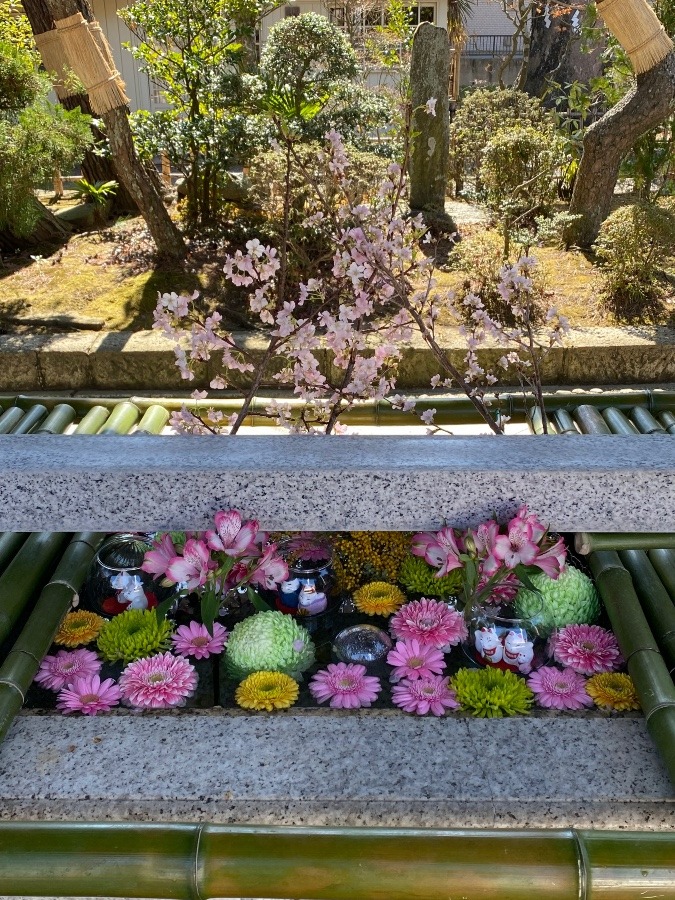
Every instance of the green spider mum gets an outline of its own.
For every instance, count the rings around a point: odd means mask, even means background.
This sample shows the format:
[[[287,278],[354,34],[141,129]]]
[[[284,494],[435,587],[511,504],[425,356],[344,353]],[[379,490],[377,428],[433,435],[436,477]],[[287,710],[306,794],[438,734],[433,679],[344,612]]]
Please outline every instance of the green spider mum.
[[[135,609],[123,612],[106,623],[101,630],[97,643],[98,649],[105,660],[109,662],[121,661],[128,663],[169,648],[172,631],[172,624],[166,620],[159,622],[155,610],[139,610]]]
[[[447,575],[440,578],[436,578],[435,571],[424,559],[409,554],[402,562],[399,573],[399,582],[409,593],[418,593],[426,597],[446,597],[458,594],[461,590],[462,584],[462,569],[454,569]]]
[[[459,670],[451,680],[451,685],[462,708],[479,717],[494,718],[529,713],[534,698],[533,693],[527,686],[524,680],[510,671],[493,668],[477,669],[464,668]]]

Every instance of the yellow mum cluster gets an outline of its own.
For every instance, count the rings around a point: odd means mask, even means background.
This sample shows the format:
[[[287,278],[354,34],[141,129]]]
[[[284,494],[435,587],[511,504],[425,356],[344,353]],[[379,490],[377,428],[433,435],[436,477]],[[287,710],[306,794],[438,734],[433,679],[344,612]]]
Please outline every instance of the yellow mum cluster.
[[[97,638],[102,627],[106,624],[106,620],[92,612],[81,610],[68,613],[63,620],[55,637],[54,642],[59,645],[69,647],[76,647],[88,644]]]
[[[339,588],[351,593],[362,584],[375,581],[384,581],[392,584],[397,582],[401,565],[410,549],[410,534],[403,532],[348,532],[338,536],[333,542],[336,550],[335,569]]]
[[[359,611],[368,615],[390,616],[397,612],[407,599],[404,594],[397,586],[382,582],[374,582],[357,589],[353,595],[354,604]]]

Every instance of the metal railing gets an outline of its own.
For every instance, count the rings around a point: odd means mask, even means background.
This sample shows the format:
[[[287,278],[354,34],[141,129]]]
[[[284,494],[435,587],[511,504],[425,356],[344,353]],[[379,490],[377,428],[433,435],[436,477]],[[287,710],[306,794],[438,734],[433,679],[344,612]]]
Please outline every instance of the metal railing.
[[[462,52],[464,58],[502,58],[511,53],[513,48],[513,36],[508,34],[500,35],[470,35],[467,40]],[[519,58],[523,57],[524,47],[523,35],[519,35],[516,40],[516,49],[514,57]]]

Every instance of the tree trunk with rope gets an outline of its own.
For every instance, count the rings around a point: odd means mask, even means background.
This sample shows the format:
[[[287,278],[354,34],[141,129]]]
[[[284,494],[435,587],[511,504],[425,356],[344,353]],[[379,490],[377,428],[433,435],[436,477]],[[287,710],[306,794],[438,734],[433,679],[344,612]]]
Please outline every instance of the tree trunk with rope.
[[[140,211],[156,244],[159,256],[167,261],[176,263],[183,259],[186,251],[182,236],[165,208],[159,186],[159,180],[151,178],[144,165],[135,152],[128,119],[128,110],[126,106],[119,106],[97,115],[104,124],[118,180]],[[23,7],[35,36],[54,30],[56,21],[80,13],[88,21],[93,21],[93,16],[88,0],[23,0]],[[67,108],[74,108],[77,103],[78,97],[71,97],[72,107],[69,103]],[[82,111],[92,111],[87,101],[88,108]]]
[[[576,179],[569,212],[582,218],[566,230],[566,241],[588,248],[596,239],[601,225],[609,213],[621,163],[639,137],[658,125],[675,110],[675,52],[672,44],[661,27],[660,34],[654,34],[654,41],[658,43],[660,60],[642,71],[640,53],[644,54],[644,41],[636,47],[631,46],[630,29],[606,23],[629,55],[638,73],[633,87],[619,102],[586,131],[583,142],[583,154]],[[643,15],[651,15],[658,28],[659,22],[652,10],[644,3],[647,10]],[[629,8],[639,6],[638,0],[629,0],[624,5]],[[603,4],[606,8],[611,0],[607,0],[599,5],[599,13],[604,16]],[[622,8],[617,1],[616,10],[621,14]]]

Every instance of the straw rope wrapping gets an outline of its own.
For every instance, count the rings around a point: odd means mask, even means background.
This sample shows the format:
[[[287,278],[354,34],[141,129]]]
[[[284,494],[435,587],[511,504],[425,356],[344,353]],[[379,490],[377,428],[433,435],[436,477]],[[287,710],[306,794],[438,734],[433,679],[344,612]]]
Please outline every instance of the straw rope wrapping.
[[[597,7],[608,28],[616,38],[629,56],[636,75],[646,72],[665,59],[673,49],[674,45],[654,11],[645,0],[600,0]]]
[[[44,67],[51,77],[54,89],[58,99],[63,100],[77,92],[75,88],[68,86],[67,71],[68,67],[63,55],[61,38],[56,30],[34,35],[36,45],[40,53]]]
[[[124,91],[124,83],[116,67],[108,44],[98,22],[87,22],[81,13],[55,21],[56,30],[35,36],[46,68],[57,73],[59,80],[57,94],[62,100],[61,91],[67,96],[77,92],[65,86],[63,76],[65,68],[71,69],[82,84],[89,98],[91,109],[96,115],[101,115],[113,109],[129,105],[129,100]]]

